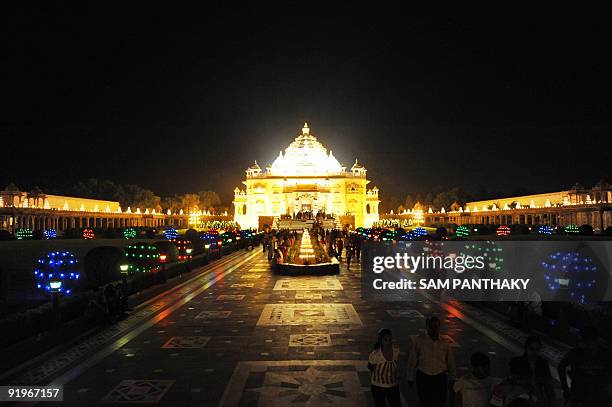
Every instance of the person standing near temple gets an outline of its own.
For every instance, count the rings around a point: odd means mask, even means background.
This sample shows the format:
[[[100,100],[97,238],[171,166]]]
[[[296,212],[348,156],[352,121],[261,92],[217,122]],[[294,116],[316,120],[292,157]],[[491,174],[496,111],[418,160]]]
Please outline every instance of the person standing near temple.
[[[434,316],[426,319],[426,325],[427,333],[419,335],[413,339],[408,361],[408,384],[412,388],[416,379],[416,385],[420,407],[444,407],[448,392],[449,384],[452,386],[456,376],[456,368],[454,356],[450,346],[447,342],[440,339],[440,321],[438,317]]]
[[[350,240],[347,240],[346,253],[347,265],[347,269],[350,269],[350,264],[354,254],[354,249],[352,244]]]
[[[340,262],[341,261],[343,249],[343,241],[341,237],[340,237],[336,239],[337,257]]]
[[[354,237],[354,243],[355,257],[358,262],[360,260],[361,246],[362,240],[361,242],[361,237],[357,234],[355,234]]]

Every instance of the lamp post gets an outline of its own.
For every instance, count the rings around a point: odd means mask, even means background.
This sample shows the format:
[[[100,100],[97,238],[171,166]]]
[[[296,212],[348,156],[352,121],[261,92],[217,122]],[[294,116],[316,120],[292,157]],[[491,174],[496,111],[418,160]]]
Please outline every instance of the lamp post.
[[[192,258],[191,254],[193,250],[192,248],[186,248],[185,253],[186,251],[187,259],[187,264],[186,266],[187,272],[191,271],[191,258]]]
[[[125,296],[127,292],[127,281],[129,266],[129,264],[121,264],[119,265],[121,276],[122,274],[122,278],[124,294]]]
[[[161,276],[161,280],[164,284],[166,281],[165,270],[165,266],[167,261],[168,255],[163,253],[162,252],[159,256],[159,260],[161,264],[161,268],[160,272]]]
[[[55,317],[57,326],[61,323],[61,318],[59,302],[60,300],[60,294],[62,285],[62,281],[57,277],[49,280],[49,284],[52,297],[52,305],[53,313]]]

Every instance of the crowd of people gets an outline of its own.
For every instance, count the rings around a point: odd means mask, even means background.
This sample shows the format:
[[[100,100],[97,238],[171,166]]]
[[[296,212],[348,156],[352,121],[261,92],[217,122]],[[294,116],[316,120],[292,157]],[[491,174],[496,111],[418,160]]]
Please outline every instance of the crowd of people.
[[[542,342],[538,336],[529,336],[524,343],[524,353],[510,360],[507,373],[504,379],[491,376],[491,362],[489,356],[482,352],[474,352],[470,357],[471,371],[458,378],[455,360],[451,345],[440,337],[440,319],[434,316],[426,319],[426,333],[414,337],[409,347],[407,374],[408,387],[416,390],[420,407],[442,407],[449,405],[459,407],[552,407],[561,404],[573,407],[610,406],[608,388],[610,379],[608,353],[601,345],[597,330],[588,326],[581,331],[581,343],[567,353],[557,368],[564,400],[557,397],[549,363],[541,356]],[[389,329],[383,329],[378,332],[378,338],[368,359],[368,367],[371,372],[371,391],[375,406],[401,406],[399,360],[400,351]],[[568,383],[568,376],[571,380],[571,387]]]
[[[346,231],[324,229],[315,223],[309,232],[311,239],[315,240],[323,247],[330,258],[334,257],[341,261],[345,257],[348,270],[350,268],[351,263],[354,259],[359,262],[361,255],[361,250],[362,240],[357,234],[351,234]],[[286,230],[279,230],[265,229],[262,241],[262,251],[267,254],[268,260],[275,260],[279,263],[283,263],[288,256],[290,249],[299,237],[296,231]]]

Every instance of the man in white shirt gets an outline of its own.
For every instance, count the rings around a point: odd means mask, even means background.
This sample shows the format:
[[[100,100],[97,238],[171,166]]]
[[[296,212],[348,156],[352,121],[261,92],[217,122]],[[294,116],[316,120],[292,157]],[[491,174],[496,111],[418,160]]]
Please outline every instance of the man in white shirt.
[[[408,373],[408,383],[411,388],[416,378],[416,382],[420,407],[444,407],[448,391],[448,381],[454,382],[456,374],[456,367],[454,357],[449,344],[439,338],[440,319],[434,316],[426,319],[427,334],[422,334],[414,338],[409,356]]]

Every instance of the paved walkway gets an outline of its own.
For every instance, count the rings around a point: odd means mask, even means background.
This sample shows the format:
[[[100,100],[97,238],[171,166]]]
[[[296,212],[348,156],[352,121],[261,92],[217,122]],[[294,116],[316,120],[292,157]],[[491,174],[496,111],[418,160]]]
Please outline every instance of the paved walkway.
[[[440,304],[431,300],[409,303],[374,303],[361,300],[359,263],[336,276],[274,276],[260,249],[230,256],[222,261],[206,266],[206,272],[176,288],[145,303],[127,319],[83,343],[28,368],[12,377],[11,384],[40,383],[64,384],[64,405],[78,406],[99,404],[152,403],[174,406],[274,406],[287,404],[313,406],[350,406],[371,405],[367,357],[381,327],[390,327],[402,351],[402,366],[406,361],[406,353],[410,337],[424,331],[424,315],[436,314],[441,317],[444,338],[454,346],[460,374],[467,372],[471,352],[482,351],[490,356],[494,376],[506,376],[508,360],[519,350],[522,333],[466,304]],[[416,405],[413,392],[403,385],[402,392],[406,405]],[[560,352],[548,350],[552,358]]]

